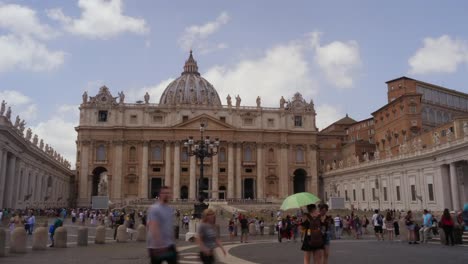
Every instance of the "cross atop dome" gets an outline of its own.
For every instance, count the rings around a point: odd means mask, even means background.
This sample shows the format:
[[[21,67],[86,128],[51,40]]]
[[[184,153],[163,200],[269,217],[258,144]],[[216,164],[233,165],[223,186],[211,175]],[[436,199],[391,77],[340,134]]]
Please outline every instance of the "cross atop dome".
[[[192,50],[190,50],[190,54],[189,57],[186,61],[184,67],[184,71],[182,74],[182,75],[187,74],[193,74],[200,75],[199,71],[198,73],[198,68],[197,63],[194,59],[192,54]]]

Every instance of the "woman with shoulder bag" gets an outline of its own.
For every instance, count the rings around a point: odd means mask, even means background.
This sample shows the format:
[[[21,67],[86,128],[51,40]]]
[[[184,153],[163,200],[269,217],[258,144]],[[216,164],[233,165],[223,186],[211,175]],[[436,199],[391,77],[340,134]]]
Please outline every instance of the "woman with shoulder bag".
[[[454,222],[452,218],[448,209],[446,208],[444,211],[440,221],[440,224],[445,234],[445,238],[446,242],[444,243],[447,245],[449,245],[449,239],[451,243],[451,246],[454,246],[454,236],[453,232],[454,226]]]
[[[214,209],[205,209],[202,215],[202,220],[198,228],[197,237],[197,242],[201,250],[200,255],[201,260],[204,264],[208,264],[215,263],[214,250],[216,247],[220,247],[225,256],[226,252],[217,236],[216,225],[215,227],[216,217]]]
[[[304,240],[301,249],[304,253],[304,264],[310,264],[311,255],[313,258],[313,263],[322,263],[322,253],[325,245],[324,236],[321,229],[321,220],[315,204],[311,204],[306,207],[308,212],[303,215],[303,220],[302,227],[305,231]]]
[[[409,244],[418,244],[418,242],[416,240],[415,225],[413,219],[411,210],[410,209],[407,213],[407,214],[405,217],[405,224],[407,228],[408,232],[408,238]]]

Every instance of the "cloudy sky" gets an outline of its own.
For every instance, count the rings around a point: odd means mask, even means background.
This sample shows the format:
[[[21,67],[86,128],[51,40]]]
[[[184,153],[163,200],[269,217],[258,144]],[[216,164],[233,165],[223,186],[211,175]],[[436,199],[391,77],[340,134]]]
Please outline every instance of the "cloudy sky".
[[[256,95],[261,96],[263,106],[278,106],[280,97],[290,98],[298,90],[308,100],[313,99],[316,106],[318,127],[323,128],[346,114],[358,120],[370,117],[370,113],[386,103],[386,81],[403,75],[462,91],[467,92],[468,54],[467,5],[466,1],[381,1],[341,1],[224,1],[82,0],[16,1],[0,0],[0,100],[6,100],[13,110],[13,117],[19,114],[36,133],[70,160],[75,161],[75,130],[78,119],[78,107],[84,90],[94,96],[102,85],[107,85],[115,96],[118,91],[125,91],[128,101],[141,100],[146,91],[151,93],[151,103],[157,103],[162,92],[168,83],[179,76],[190,49],[193,49],[201,74],[216,87],[223,101],[227,94],[240,94],[244,105],[255,105]]]

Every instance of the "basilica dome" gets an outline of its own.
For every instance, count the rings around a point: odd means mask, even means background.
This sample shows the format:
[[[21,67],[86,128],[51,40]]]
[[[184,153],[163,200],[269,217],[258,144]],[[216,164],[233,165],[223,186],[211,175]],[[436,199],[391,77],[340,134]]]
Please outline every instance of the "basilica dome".
[[[160,99],[159,105],[198,105],[217,106],[221,106],[221,101],[217,92],[213,86],[207,80],[200,76],[197,64],[192,55],[192,51],[190,51],[190,55],[184,66],[184,70],[179,78],[170,83],[164,91]]]

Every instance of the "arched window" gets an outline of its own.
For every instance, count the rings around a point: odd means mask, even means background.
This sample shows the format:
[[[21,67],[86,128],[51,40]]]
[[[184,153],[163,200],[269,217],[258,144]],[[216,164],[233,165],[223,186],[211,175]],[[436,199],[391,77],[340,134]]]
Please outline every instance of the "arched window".
[[[152,153],[152,160],[161,161],[162,159],[162,150],[160,146],[155,146],[154,148],[153,146]]]
[[[102,144],[98,146],[96,152],[96,160],[99,161],[105,161],[106,159],[106,150],[104,145]]]
[[[303,163],[304,161],[304,151],[302,147],[297,147],[296,152],[296,162],[299,163]]]
[[[245,146],[244,153],[244,161],[252,161],[252,151],[250,147],[248,145],[246,148]]]
[[[274,157],[274,152],[273,148],[270,148],[268,152],[268,161],[269,163],[273,163],[275,162]]]
[[[185,146],[183,149],[182,147],[181,156],[181,161],[186,162],[188,161],[188,150]]]
[[[221,147],[223,148],[220,148],[219,153],[219,162],[226,162],[226,152],[225,148]]]
[[[136,149],[133,145],[131,148],[130,146],[129,153],[129,160],[132,161],[136,161]]]

